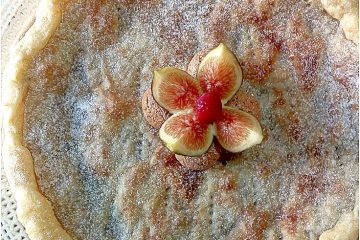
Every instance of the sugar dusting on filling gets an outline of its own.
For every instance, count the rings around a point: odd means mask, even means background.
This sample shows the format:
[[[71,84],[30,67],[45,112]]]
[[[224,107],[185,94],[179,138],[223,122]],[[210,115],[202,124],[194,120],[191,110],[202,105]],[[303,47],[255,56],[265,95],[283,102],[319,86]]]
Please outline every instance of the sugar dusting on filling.
[[[337,22],[315,6],[296,1],[242,1],[242,3],[209,1],[205,4],[197,1],[72,1],[64,6],[63,20],[58,30],[49,43],[34,60],[27,74],[29,92],[26,101],[25,143],[32,153],[40,189],[54,205],[55,213],[66,230],[77,239],[135,239],[168,237],[172,239],[223,239],[264,239],[317,239],[322,232],[334,225],[342,213],[352,208],[358,183],[358,97],[357,93],[358,59],[356,45],[343,37]],[[151,83],[153,69],[173,65],[185,71],[194,54],[217,46],[220,41],[225,42],[238,58],[243,70],[244,80],[238,99],[244,99],[243,109],[258,116],[266,136],[262,144],[237,155],[225,154],[215,167],[204,172],[189,171],[177,163],[171,154],[157,150],[159,140],[143,117],[141,107],[141,97]]]

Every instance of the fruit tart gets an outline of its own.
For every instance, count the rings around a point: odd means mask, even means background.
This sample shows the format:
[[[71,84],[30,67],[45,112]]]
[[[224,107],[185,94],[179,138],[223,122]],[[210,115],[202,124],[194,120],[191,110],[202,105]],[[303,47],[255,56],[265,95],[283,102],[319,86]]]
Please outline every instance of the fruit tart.
[[[277,0],[210,1],[80,0],[41,0],[33,24],[15,46],[3,77],[3,126],[4,132],[3,161],[6,174],[17,202],[17,215],[31,239],[255,239],[307,239],[311,240],[358,239],[358,43],[358,1],[315,0],[311,1]]]

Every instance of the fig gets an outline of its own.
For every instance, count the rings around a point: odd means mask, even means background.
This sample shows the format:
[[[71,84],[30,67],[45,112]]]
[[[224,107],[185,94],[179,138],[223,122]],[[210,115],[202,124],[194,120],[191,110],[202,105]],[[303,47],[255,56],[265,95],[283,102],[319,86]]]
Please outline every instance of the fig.
[[[225,106],[222,112],[222,119],[214,124],[215,126],[216,137],[223,148],[231,152],[240,152],[257,144],[261,143],[263,137],[261,127],[259,123],[255,117],[248,113],[239,110],[234,108]]]
[[[168,119],[165,122],[161,127],[159,133],[161,139],[170,150],[177,154],[189,156],[198,156],[202,154],[208,150],[213,140],[213,124],[204,124],[199,121],[196,115],[193,110],[187,110],[189,111],[180,112],[173,115]]]
[[[213,93],[217,94],[221,99],[223,104],[229,101],[238,90],[242,82],[242,71],[237,59],[233,53],[227,48],[225,44],[221,43],[219,46],[209,52],[204,58],[201,62],[197,74],[197,78],[201,87],[204,92]]]
[[[218,139],[218,141],[223,148],[231,152],[239,152],[261,142],[263,137],[260,125],[256,118],[249,114],[231,107],[224,106],[235,94],[238,90],[242,82],[242,70],[235,56],[222,42],[219,46],[212,50],[204,57],[199,66],[196,79],[184,71],[170,67],[166,67],[160,70],[154,72],[154,77],[152,85],[153,97],[158,104],[173,115],[164,122],[159,131],[160,138],[171,151],[177,154],[177,159],[183,164],[194,170],[204,169],[214,163],[214,157],[218,158],[214,151],[210,151],[214,136]]]
[[[154,77],[152,85],[152,89],[153,95],[155,99],[160,105],[171,113],[188,109],[191,109],[200,95],[201,90],[197,82],[189,74],[182,70],[170,67],[163,68],[154,72]]]

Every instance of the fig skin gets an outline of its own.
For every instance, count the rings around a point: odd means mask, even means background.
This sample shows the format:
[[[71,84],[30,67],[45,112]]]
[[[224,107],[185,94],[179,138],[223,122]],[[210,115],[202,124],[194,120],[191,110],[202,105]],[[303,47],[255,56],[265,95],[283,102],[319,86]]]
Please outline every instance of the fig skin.
[[[215,165],[221,154],[221,147],[213,142],[209,149],[203,154],[199,156],[192,157],[190,156],[186,156],[175,154],[176,159],[184,166],[188,168],[188,169],[195,170],[199,171],[208,169]]]
[[[168,112],[157,103],[153,97],[151,89],[151,87],[149,87],[145,92],[142,99],[142,108],[144,116],[147,122],[153,127],[157,130],[159,130],[161,126],[165,121],[166,119],[170,117],[170,113]]]

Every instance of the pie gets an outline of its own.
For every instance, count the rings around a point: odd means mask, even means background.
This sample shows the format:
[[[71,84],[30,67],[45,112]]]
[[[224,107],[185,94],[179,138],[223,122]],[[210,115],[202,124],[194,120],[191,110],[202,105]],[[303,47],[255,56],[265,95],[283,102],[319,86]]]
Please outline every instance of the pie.
[[[17,202],[17,214],[31,239],[321,239],[358,239],[358,80],[358,2],[343,0],[300,1],[290,0],[196,1],[97,0],[91,1],[41,0],[36,15],[36,20],[13,50],[3,81],[4,119],[4,168]],[[148,124],[142,112],[142,97],[151,84],[154,70],[167,66],[173,66],[193,74],[203,56],[221,42],[225,43],[238,59],[243,73],[243,82],[233,101],[238,108],[251,113],[259,119],[264,137],[262,143],[237,154],[224,153],[209,169],[198,171],[191,170],[178,162],[171,151],[162,145],[157,130]]]

